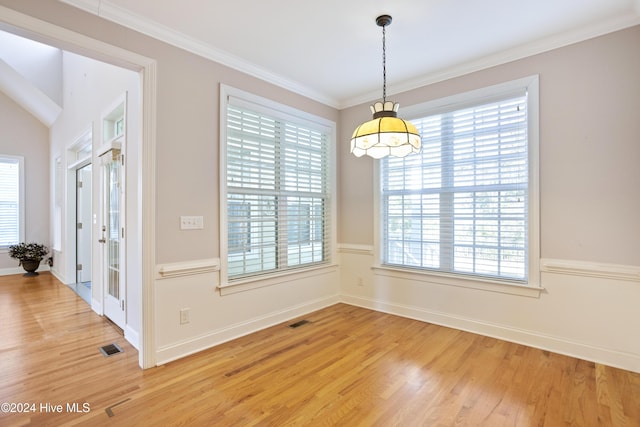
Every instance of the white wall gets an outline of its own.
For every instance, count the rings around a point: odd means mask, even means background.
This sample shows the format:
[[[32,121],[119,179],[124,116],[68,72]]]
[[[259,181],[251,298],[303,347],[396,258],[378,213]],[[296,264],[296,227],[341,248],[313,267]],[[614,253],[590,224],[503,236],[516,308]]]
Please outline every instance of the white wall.
[[[75,213],[73,209],[75,197],[75,173],[67,168],[77,160],[70,155],[69,150],[86,131],[93,129],[93,189],[92,211],[98,213],[100,206],[98,198],[101,170],[98,166],[98,155],[104,151],[105,144],[102,126],[103,118],[126,97],[128,106],[126,146],[123,151],[126,157],[126,230],[127,234],[126,245],[127,259],[125,265],[127,292],[125,299],[127,308],[125,334],[136,347],[141,328],[141,278],[138,234],[139,188],[138,164],[139,158],[140,106],[140,81],[137,73],[72,53],[63,52],[63,111],[51,130],[51,163],[53,168],[56,157],[61,157],[63,161],[63,200],[60,218],[52,216],[52,233],[61,235],[61,249],[57,254],[54,273],[66,284],[75,282]],[[92,223],[94,249],[92,271],[95,284],[100,283],[97,279],[101,262],[97,240],[100,233],[100,224]],[[92,286],[92,308],[102,315],[101,294],[99,287]],[[53,192],[54,178],[51,182]]]
[[[22,156],[24,160],[25,176],[25,241],[30,242],[37,242],[42,243],[50,247],[49,226],[49,177],[48,144],[49,130],[37,119],[5,95],[0,92],[0,153],[8,155]],[[17,274],[25,271],[18,265],[18,261],[9,257],[7,251],[3,249],[0,253],[0,274]],[[45,267],[42,263],[40,268]]]

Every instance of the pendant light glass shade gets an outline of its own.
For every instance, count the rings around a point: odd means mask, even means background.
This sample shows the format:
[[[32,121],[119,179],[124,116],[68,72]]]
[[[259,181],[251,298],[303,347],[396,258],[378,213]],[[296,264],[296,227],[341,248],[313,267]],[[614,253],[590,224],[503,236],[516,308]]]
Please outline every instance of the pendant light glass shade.
[[[352,136],[351,143],[351,152],[358,157],[365,155],[378,159],[388,156],[403,157],[412,153],[419,153],[421,146],[421,138],[415,126],[409,122],[397,117],[397,111],[400,104],[389,102],[379,102],[370,107],[374,115],[373,120],[368,121],[357,127]]]
[[[403,157],[412,153],[419,153],[421,148],[421,138],[415,126],[409,122],[397,117],[398,103],[386,101],[386,66],[385,27],[390,24],[392,18],[388,15],[381,15],[376,20],[377,25],[382,27],[383,31],[383,101],[375,103],[371,108],[373,119],[362,124],[355,129],[351,141],[351,153],[358,157],[365,155],[378,159],[388,156]]]

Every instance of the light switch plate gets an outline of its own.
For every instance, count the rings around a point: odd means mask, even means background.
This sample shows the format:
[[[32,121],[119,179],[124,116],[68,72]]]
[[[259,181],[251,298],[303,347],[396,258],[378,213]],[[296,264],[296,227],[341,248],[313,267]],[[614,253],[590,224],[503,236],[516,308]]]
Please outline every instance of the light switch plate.
[[[200,229],[204,229],[203,222],[203,216],[180,216],[180,230]]]

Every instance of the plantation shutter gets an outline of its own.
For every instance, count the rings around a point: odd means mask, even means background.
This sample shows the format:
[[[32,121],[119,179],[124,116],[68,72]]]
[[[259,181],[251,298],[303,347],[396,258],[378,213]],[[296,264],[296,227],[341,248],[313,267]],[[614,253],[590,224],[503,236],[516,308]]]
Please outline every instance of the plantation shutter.
[[[328,261],[330,229],[328,171],[329,140],[327,132],[288,115],[271,113],[238,99],[230,98],[227,110],[226,166],[227,170],[227,227],[228,273],[229,280],[303,267]]]
[[[20,164],[19,159],[0,157],[0,248],[19,243],[20,239]]]
[[[528,156],[526,93],[518,96],[432,115],[421,119],[411,119],[422,136],[423,147],[421,154],[402,158],[385,158],[381,164],[382,214],[383,241],[382,264],[394,265],[526,282],[528,271]]]

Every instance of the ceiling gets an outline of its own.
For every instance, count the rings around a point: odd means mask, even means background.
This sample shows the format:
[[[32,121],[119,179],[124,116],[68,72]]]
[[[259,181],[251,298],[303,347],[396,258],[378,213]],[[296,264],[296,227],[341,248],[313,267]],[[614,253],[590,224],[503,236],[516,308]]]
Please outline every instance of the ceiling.
[[[382,30],[374,22],[379,14],[392,14],[393,22],[387,29],[387,83],[389,95],[555,48],[634,25],[640,24],[640,0],[394,0],[324,0],[320,1],[284,0],[191,0],[171,1],[143,0],[59,0],[66,3],[178,46],[335,107],[342,108],[382,97]]]

